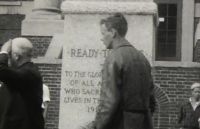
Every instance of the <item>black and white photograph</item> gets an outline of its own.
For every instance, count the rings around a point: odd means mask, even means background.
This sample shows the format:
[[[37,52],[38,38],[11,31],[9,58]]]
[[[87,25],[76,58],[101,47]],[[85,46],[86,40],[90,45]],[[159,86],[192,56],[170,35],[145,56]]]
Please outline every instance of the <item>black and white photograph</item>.
[[[200,0],[0,0],[0,129],[200,129]]]

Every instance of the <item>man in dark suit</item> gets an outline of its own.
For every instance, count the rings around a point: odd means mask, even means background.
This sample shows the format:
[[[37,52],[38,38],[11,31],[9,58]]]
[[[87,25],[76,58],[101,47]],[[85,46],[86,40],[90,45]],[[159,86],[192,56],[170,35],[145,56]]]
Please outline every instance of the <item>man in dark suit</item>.
[[[151,67],[148,61],[143,54],[128,42],[125,38],[128,26],[125,17],[120,13],[116,13],[116,14],[105,19],[101,20],[100,25],[102,36],[102,40],[105,45],[107,49],[111,49],[111,53],[107,57],[104,64],[102,74],[102,83],[100,99],[100,103],[97,111],[96,118],[93,124],[89,124],[86,128],[104,129],[153,129],[152,120],[152,116],[151,111],[154,111],[154,107],[150,105],[150,101],[155,99],[152,99],[154,86],[151,74]],[[151,102],[152,104],[155,102]]]
[[[200,83],[196,82],[191,85],[191,97],[186,101],[182,103],[184,104],[181,104],[181,105],[178,116],[178,125],[180,128],[181,129],[200,129]]]
[[[3,86],[0,89],[0,129],[44,129],[44,120],[42,114],[42,110],[41,106],[42,102],[42,78],[39,72],[37,67],[31,62],[31,58],[33,46],[29,40],[25,38],[16,38],[9,41],[4,44],[1,49],[0,56],[0,81],[3,82]]]

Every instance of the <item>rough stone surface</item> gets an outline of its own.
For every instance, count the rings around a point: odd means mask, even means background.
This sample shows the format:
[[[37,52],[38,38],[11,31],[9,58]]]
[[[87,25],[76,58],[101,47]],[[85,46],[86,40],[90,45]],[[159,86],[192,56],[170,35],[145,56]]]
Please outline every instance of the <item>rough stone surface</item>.
[[[151,2],[126,2],[118,1],[120,2],[106,1],[98,1],[100,2],[92,1],[64,1],[61,6],[61,9],[63,13],[87,13],[85,14],[92,13],[96,13],[100,14],[109,13],[121,12],[127,14],[138,14],[142,15],[151,14],[156,14],[157,12],[157,7],[155,3]]]

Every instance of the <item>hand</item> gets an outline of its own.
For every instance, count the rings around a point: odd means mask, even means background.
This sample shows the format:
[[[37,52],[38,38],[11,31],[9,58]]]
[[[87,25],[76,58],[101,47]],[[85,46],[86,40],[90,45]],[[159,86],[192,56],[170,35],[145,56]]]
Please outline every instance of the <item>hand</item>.
[[[1,49],[1,51],[6,51],[4,52],[10,53],[11,52],[11,48],[12,40],[10,39],[5,43],[4,43]]]
[[[81,129],[95,129],[95,125],[93,120],[92,122],[89,123],[84,126],[81,127]]]
[[[200,118],[198,119],[199,127],[200,129]]]

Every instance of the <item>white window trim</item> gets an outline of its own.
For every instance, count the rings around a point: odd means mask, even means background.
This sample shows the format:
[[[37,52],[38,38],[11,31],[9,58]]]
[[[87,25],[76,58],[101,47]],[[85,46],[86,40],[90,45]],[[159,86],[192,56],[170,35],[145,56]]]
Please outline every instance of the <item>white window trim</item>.
[[[193,62],[193,48],[194,40],[193,42],[194,30],[194,20],[195,0],[182,0],[182,20],[181,18],[182,22],[181,46],[181,61],[152,61],[152,66],[156,66],[173,67],[200,67],[200,64],[195,62]]]
[[[196,62],[187,62],[173,61],[154,61],[151,63],[152,67],[179,67],[192,68],[196,68],[194,67],[200,68],[200,63]]]
[[[193,0],[183,0],[183,4],[182,8],[183,6],[182,13],[182,42],[181,53],[182,55],[181,62],[193,62],[193,48],[194,40],[193,42],[194,34],[194,17],[195,1]]]

